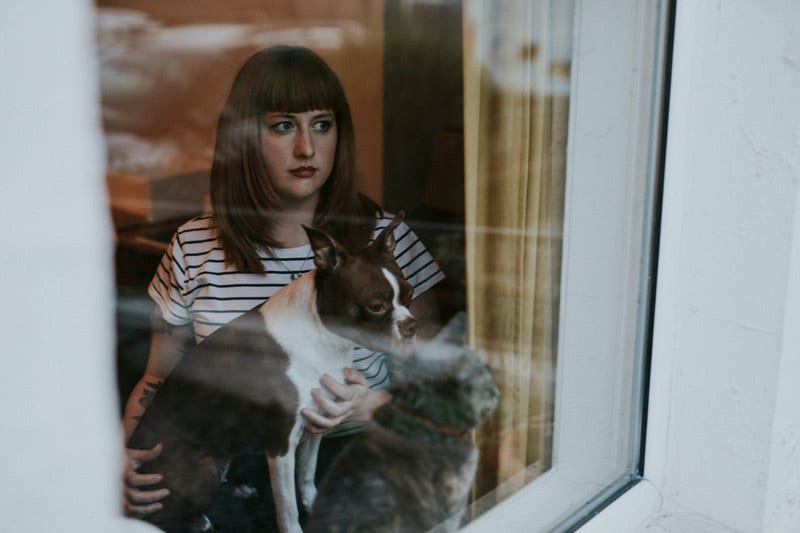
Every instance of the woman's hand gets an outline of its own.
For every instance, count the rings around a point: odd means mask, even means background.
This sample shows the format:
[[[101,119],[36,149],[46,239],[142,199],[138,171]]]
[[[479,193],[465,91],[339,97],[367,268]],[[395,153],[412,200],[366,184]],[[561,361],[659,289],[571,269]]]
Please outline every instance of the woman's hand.
[[[159,502],[169,494],[169,489],[147,490],[142,490],[141,487],[147,487],[160,482],[163,477],[159,474],[141,474],[136,471],[141,465],[154,460],[159,456],[162,450],[162,445],[158,444],[149,450],[126,449],[126,457],[123,474],[124,515],[134,517],[139,517],[151,514],[163,508],[163,504]]]
[[[383,390],[373,390],[368,387],[366,379],[362,373],[352,368],[343,369],[345,383],[340,383],[325,373],[320,380],[321,385],[335,398],[330,399],[319,389],[312,389],[312,396],[325,414],[317,413],[307,408],[300,411],[306,419],[306,428],[313,433],[322,433],[334,427],[345,420],[353,420],[366,421],[370,419],[375,410],[390,399],[389,393]]]

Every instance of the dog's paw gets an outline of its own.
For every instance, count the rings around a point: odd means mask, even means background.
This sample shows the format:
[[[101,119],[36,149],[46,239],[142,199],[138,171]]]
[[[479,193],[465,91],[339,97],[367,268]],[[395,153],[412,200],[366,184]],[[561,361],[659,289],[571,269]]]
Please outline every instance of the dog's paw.
[[[238,498],[245,499],[249,499],[258,496],[258,490],[254,487],[249,485],[241,484],[235,487],[233,491],[233,495]]]
[[[194,521],[190,527],[190,533],[211,533],[214,531],[214,527],[212,523],[206,515],[202,515]]]
[[[305,509],[308,510],[310,509],[317,495],[317,490],[316,486],[312,483],[307,483],[300,486],[300,502]]]

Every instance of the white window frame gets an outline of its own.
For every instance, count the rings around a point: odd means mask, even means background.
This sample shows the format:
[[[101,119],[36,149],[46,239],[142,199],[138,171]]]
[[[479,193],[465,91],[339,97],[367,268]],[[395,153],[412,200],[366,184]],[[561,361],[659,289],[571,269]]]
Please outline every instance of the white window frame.
[[[659,268],[644,480],[581,529],[581,533],[668,531],[679,533],[740,531],[774,533],[800,531],[800,404],[796,387],[800,379],[800,149],[800,106],[796,97],[800,88],[800,11],[792,1],[768,0],[761,2],[677,2]]]
[[[768,0],[761,2],[677,2],[657,286],[646,445],[643,479],[579,529],[580,533],[800,532],[800,404],[797,400],[797,384],[800,380],[800,195],[799,103],[800,12],[790,0]],[[486,515],[476,530],[536,531],[524,525],[531,515],[525,504],[533,498],[533,485],[511,505],[500,506]]]
[[[558,357],[555,380],[553,461],[549,470],[464,528],[469,532],[496,530],[499,526],[511,531],[539,531],[569,519],[575,513],[585,512],[592,503],[622,489],[637,477],[641,407],[640,380],[647,318],[648,226],[653,198],[660,140],[660,72],[664,37],[658,33],[665,14],[664,3],[633,0],[589,0],[575,3],[571,75]]]

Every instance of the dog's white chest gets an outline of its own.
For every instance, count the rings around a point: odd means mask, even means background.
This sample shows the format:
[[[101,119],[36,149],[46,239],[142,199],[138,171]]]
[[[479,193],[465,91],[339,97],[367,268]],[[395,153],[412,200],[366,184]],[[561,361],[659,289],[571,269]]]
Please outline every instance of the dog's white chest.
[[[287,377],[297,389],[299,397],[299,410],[305,407],[316,408],[311,396],[311,389],[321,388],[320,379],[323,374],[328,374],[335,379],[343,380],[342,369],[352,365],[354,343],[336,335],[325,328],[312,306],[299,306],[290,304],[297,302],[313,302],[313,285],[311,276],[296,281],[291,288],[299,293],[306,293],[305,297],[295,298],[284,301],[270,301],[265,308],[265,325],[268,332],[278,343],[288,356],[289,364],[287,371]]]
[[[342,369],[352,365],[352,347],[338,353],[324,352],[317,352],[318,357],[307,358],[299,352],[297,357],[290,356],[290,365],[286,375],[297,388],[300,402],[300,408],[308,407],[318,411],[316,404],[311,397],[311,390],[316,388],[321,390],[325,395],[329,393],[321,386],[320,379],[325,373],[343,383],[343,376]]]

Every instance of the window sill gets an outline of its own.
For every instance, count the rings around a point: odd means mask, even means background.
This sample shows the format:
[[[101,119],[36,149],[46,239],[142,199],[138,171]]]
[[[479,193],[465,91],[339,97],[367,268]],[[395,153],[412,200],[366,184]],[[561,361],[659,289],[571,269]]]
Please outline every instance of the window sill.
[[[640,533],[647,528],[654,518],[658,516],[662,502],[662,498],[654,485],[650,481],[643,479],[600,512],[578,530],[581,533],[606,533],[610,531],[621,533]]]
[[[598,514],[578,530],[579,533],[606,533],[610,531],[621,533],[695,533],[699,531],[706,533],[737,533],[736,531],[699,513],[690,511],[664,499],[651,481],[643,480]]]

